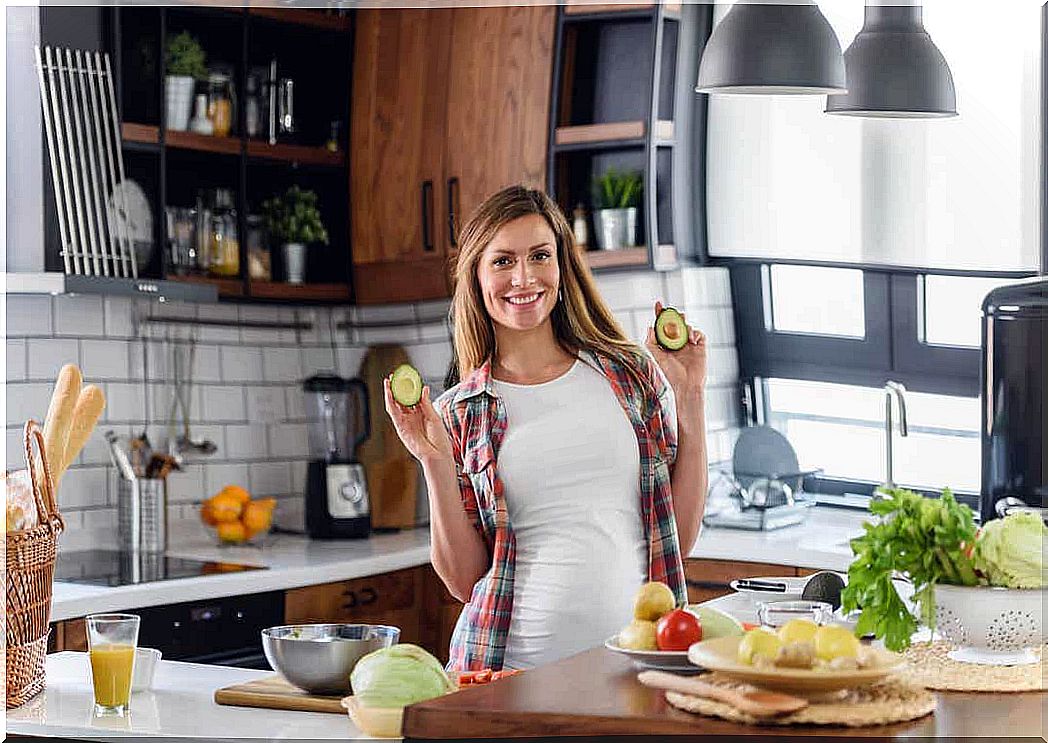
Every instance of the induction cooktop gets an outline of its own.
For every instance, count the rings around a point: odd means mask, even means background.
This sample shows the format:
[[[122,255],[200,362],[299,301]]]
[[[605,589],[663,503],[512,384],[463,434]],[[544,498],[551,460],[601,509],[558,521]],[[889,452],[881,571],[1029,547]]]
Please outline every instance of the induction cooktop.
[[[72,583],[112,587],[223,573],[250,571],[266,569],[262,567],[224,562],[196,560],[151,553],[135,553],[112,550],[87,550],[59,553],[56,560],[55,580]]]

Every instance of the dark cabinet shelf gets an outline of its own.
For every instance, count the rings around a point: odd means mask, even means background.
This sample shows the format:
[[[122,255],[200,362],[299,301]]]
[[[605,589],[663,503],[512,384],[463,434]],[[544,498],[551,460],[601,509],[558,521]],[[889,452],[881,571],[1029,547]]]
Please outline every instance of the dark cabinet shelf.
[[[554,142],[558,148],[625,146],[644,143],[646,125],[644,121],[626,121],[620,122],[567,126],[560,126],[555,129]],[[654,139],[659,142],[672,142],[674,126],[672,121],[658,120],[654,128]]]
[[[237,278],[222,278],[206,276],[190,275],[173,275],[168,277],[168,280],[183,283],[199,284],[212,286],[216,288],[220,298],[239,298],[245,296],[243,282]]]
[[[352,298],[348,284],[342,283],[315,283],[293,284],[283,282],[261,281],[249,281],[249,293],[251,297],[261,299],[296,301],[336,302],[348,302]]]
[[[649,250],[644,246],[611,251],[597,250],[587,251],[584,255],[588,265],[592,269],[645,267],[649,262]]]
[[[342,151],[332,152],[322,147],[314,147],[290,144],[279,144],[271,145],[264,141],[251,140],[247,141],[247,153],[249,157],[283,161],[317,166],[340,167],[345,166],[345,155]]]
[[[239,155],[241,150],[241,142],[238,137],[226,136],[222,137],[198,134],[193,132],[168,130],[165,134],[165,143],[167,147],[229,155]]]
[[[122,138],[125,143],[130,142],[141,144],[150,144],[155,145],[159,143],[159,129],[155,126],[134,123],[124,122],[121,125]]]
[[[334,15],[311,9],[293,9],[285,8],[249,7],[248,12],[249,16],[264,18],[281,22],[340,32],[348,31],[352,25],[348,15]]]

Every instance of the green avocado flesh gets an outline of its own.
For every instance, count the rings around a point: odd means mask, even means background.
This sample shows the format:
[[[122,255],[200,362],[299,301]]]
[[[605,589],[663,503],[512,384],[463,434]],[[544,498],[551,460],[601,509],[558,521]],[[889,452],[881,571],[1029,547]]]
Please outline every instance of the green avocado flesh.
[[[688,328],[682,316],[676,309],[667,307],[660,312],[655,321],[655,333],[657,342],[664,348],[671,351],[675,351],[684,347],[688,340]]]
[[[410,407],[416,405],[421,399],[423,387],[421,376],[415,368],[408,364],[402,364],[395,369],[391,377],[390,386],[394,399],[403,406]]]

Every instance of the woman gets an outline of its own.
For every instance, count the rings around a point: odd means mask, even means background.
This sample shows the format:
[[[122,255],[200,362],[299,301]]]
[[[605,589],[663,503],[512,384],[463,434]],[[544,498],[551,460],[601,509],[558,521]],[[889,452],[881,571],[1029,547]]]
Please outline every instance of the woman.
[[[646,340],[650,356],[627,338],[600,296],[559,207],[541,192],[513,186],[489,197],[462,229],[452,309],[455,354],[461,380],[432,405],[427,387],[419,405],[409,409],[395,402],[385,382],[385,405],[405,446],[422,463],[429,493],[433,565],[451,593],[466,604],[453,633],[449,669],[530,668],[602,643],[631,619],[633,594],[647,579],[666,582],[681,602],[686,598],[682,559],[696,541],[708,483],[704,425],[705,338],[693,330],[684,349],[669,354],[656,345],[651,329]]]

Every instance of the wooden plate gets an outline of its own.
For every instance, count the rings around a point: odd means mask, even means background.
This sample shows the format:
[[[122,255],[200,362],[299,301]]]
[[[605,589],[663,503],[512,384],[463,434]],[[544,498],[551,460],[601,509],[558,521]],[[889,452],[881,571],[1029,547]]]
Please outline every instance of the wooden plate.
[[[873,648],[877,662],[873,667],[855,670],[818,670],[779,668],[760,668],[740,663],[737,659],[737,651],[741,637],[724,637],[696,643],[688,651],[689,660],[694,664],[720,673],[733,679],[769,689],[802,696],[818,695],[862,686],[876,682],[899,670],[905,662],[902,656],[882,649]]]

